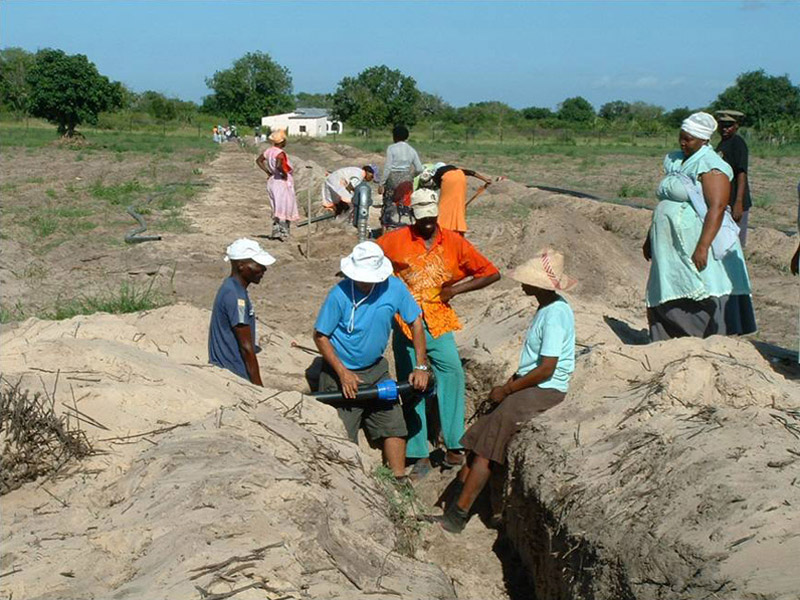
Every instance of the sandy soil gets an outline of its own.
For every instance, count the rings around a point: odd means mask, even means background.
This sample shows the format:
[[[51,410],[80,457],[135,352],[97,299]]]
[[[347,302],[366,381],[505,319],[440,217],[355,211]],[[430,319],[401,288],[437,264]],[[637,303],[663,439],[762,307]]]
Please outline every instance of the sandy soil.
[[[259,317],[265,392],[204,364],[208,308],[225,273],[224,248],[234,237],[265,235],[269,228],[263,177],[250,154],[229,146],[204,172],[210,187],[184,208],[190,231],[164,237],[163,242],[106,250],[97,257],[87,245],[51,257],[71,268],[55,277],[14,289],[15,274],[5,273],[14,294],[55,293],[68,279],[73,290],[116,276],[147,283],[153,278],[183,304],[142,315],[81,317],[61,324],[31,321],[2,328],[3,375],[23,378],[27,387],[52,390],[60,368],[59,399],[71,403],[70,384],[81,409],[110,428],[94,438],[113,438],[188,422],[169,432],[100,443],[108,453],[92,458],[58,480],[32,483],[4,497],[2,571],[22,569],[0,580],[0,589],[17,597],[136,595],[175,589],[171,595],[191,596],[194,583],[213,593],[259,582],[292,597],[372,596],[498,598],[531,596],[530,586],[516,586],[515,560],[487,520],[474,519],[460,538],[426,527],[415,563],[392,554],[393,532],[369,476],[376,455],[341,442],[341,428],[328,410],[299,397],[312,356],[290,345],[293,339],[308,347],[316,310],[337,278],[338,261],[355,243],[353,230],[331,222],[312,226],[310,244],[301,229],[290,242],[261,241],[279,260],[250,294]],[[721,590],[750,592],[765,583],[745,541],[725,550],[753,520],[734,524],[714,484],[744,495],[761,488],[764,499],[746,518],[775,505],[783,523],[798,519],[796,503],[779,504],[797,491],[796,462],[747,470],[746,482],[726,457],[734,446],[753,447],[753,463],[790,460],[800,448],[768,412],[798,405],[798,370],[774,352],[762,357],[747,340],[694,340],[645,347],[643,293],[648,268],[639,251],[649,218],[647,211],[550,194],[507,181],[492,185],[469,211],[470,239],[503,270],[517,265],[546,243],[566,249],[569,269],[582,283],[571,296],[581,356],[569,400],[517,443],[516,471],[505,496],[510,533],[543,597],[669,598],[729,581]],[[482,399],[487,387],[512,371],[522,335],[535,309],[512,282],[506,281],[454,301],[466,327],[456,336],[466,365],[471,406]],[[710,405],[715,418],[700,414],[703,428],[723,417],[726,425],[688,441],[685,467],[698,475],[675,479],[685,466],[648,471],[648,484],[707,496],[711,507],[703,527],[721,532],[714,540],[704,541],[686,523],[696,506],[657,494],[647,518],[630,519],[631,536],[601,524],[642,491],[632,476],[632,489],[606,473],[615,453],[654,429],[664,441],[651,447],[674,446],[681,420]],[[537,565],[531,558],[531,532],[560,513],[558,492],[578,474],[586,479],[586,497],[604,498],[591,509],[564,515],[565,539],[578,539],[605,564],[616,564],[615,581],[652,581],[626,597],[605,584],[582,596],[554,575],[563,564]],[[793,249],[781,232],[756,227],[748,252],[762,340],[786,348],[796,348],[796,286],[784,268]],[[299,144],[294,157],[300,201],[317,198],[324,170],[380,159],[341,145]],[[697,557],[666,583],[635,552],[650,535],[658,537],[662,521],[683,529],[680,540]],[[663,390],[619,431],[613,426],[644,397],[638,385],[664,369]],[[795,549],[796,539],[771,526],[759,531],[771,556]],[[796,580],[778,559],[762,598],[776,598]],[[2,259],[24,267],[29,256],[28,241],[2,239]],[[452,475],[436,473],[418,489],[430,506]],[[234,557],[242,558],[191,581],[192,570]],[[653,544],[654,560],[671,565],[668,543]],[[235,597],[264,597],[264,589],[252,588]],[[688,566],[708,565],[709,576],[692,574]],[[519,510],[519,504],[542,508],[535,515]],[[519,537],[520,521],[530,523],[529,534]],[[44,487],[69,505],[65,507],[42,491]],[[345,550],[354,547],[363,552],[359,560]],[[673,454],[653,454],[649,465]],[[718,473],[700,464],[725,465]],[[283,546],[252,552],[281,540]],[[616,405],[602,396],[619,394]],[[702,439],[702,452],[689,451]]]

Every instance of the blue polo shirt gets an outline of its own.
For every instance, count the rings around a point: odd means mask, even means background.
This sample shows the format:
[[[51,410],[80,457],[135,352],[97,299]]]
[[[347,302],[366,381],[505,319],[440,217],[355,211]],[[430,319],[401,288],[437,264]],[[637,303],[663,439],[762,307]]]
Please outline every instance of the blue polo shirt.
[[[314,329],[329,338],[338,357],[348,370],[361,370],[373,365],[382,357],[388,343],[392,322],[396,313],[409,325],[421,315],[421,310],[405,284],[395,276],[390,276],[386,281],[376,284],[370,294],[363,294],[350,279],[345,278],[331,290],[321,308]]]
[[[257,349],[256,342],[256,318],[246,290],[235,277],[227,277],[219,289],[214,302],[209,329],[208,348],[210,363],[229,370],[243,378],[249,379],[244,361],[233,328],[239,325],[249,325],[253,341],[253,347]]]

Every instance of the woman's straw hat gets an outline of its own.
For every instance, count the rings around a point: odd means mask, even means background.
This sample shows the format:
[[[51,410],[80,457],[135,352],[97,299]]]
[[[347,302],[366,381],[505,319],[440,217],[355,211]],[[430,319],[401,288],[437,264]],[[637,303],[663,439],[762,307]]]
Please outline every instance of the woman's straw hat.
[[[535,256],[519,266],[510,273],[511,278],[521,283],[544,289],[558,291],[567,291],[576,285],[578,282],[564,273],[564,255],[560,252],[551,248],[543,248]]]
[[[268,138],[271,142],[275,144],[279,144],[286,141],[287,136],[286,131],[282,129],[278,129],[270,134]]]

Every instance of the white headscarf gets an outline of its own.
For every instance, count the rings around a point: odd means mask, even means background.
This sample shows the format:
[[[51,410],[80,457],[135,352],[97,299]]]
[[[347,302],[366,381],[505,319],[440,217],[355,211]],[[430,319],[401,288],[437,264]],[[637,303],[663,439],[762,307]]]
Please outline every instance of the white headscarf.
[[[717,127],[717,123],[713,116],[705,112],[697,112],[686,118],[682,123],[681,130],[697,138],[705,140],[710,140]]]

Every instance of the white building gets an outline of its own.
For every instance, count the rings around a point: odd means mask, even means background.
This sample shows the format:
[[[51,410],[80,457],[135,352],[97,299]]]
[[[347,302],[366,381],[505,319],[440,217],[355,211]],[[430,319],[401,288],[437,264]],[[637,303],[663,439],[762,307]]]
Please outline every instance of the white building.
[[[263,117],[261,121],[262,127],[267,127],[272,131],[279,129],[286,129],[289,136],[296,136],[322,137],[332,133],[341,133],[343,129],[342,122],[331,120],[328,110],[317,108],[297,108],[294,112]]]

